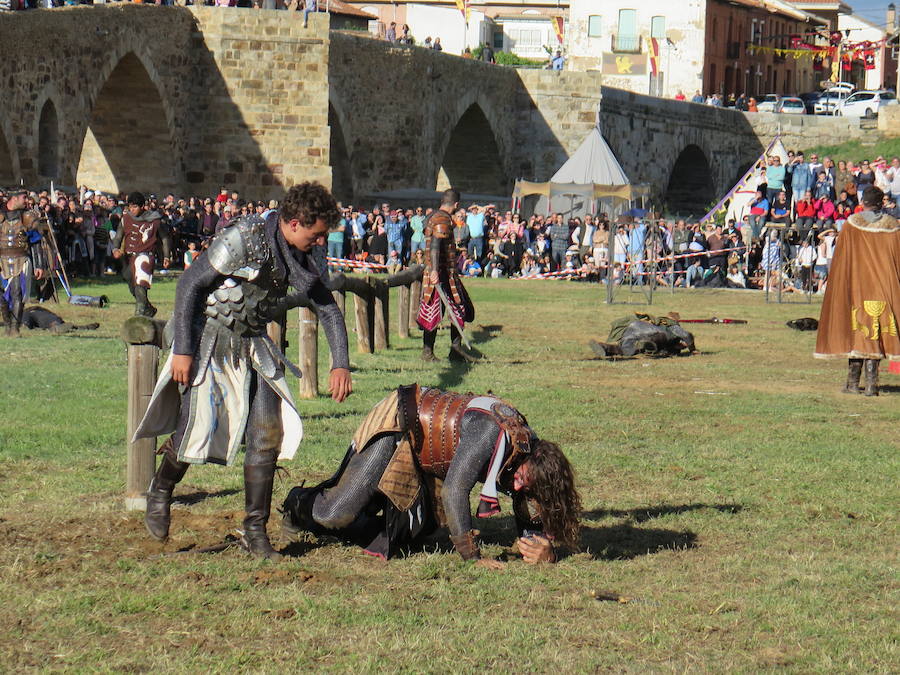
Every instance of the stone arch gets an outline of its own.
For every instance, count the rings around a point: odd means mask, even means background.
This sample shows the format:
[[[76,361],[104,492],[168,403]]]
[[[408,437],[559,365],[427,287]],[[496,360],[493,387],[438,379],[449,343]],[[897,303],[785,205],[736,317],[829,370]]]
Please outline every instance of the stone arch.
[[[179,164],[172,135],[172,115],[162,95],[158,77],[135,52],[129,51],[119,58],[111,61],[105,78],[98,79],[104,83],[93,98],[94,102],[82,142],[76,175],[77,184],[114,192],[136,190],[159,191],[175,190],[179,187],[178,170]]]
[[[665,195],[665,201],[669,211],[676,213],[702,214],[715,197],[715,184],[710,164],[704,151],[697,144],[690,144],[683,149],[675,161],[670,175]]]
[[[12,186],[18,183],[21,174],[15,145],[9,140],[13,137],[9,132],[8,128],[9,124],[7,119],[0,119],[0,186]]]
[[[329,161],[332,171],[332,193],[336,199],[346,205],[353,202],[355,194],[351,156],[347,146],[345,131],[347,125],[337,107],[333,102],[329,100],[328,115],[328,124],[330,132]]]
[[[504,157],[498,138],[480,101],[472,101],[463,110],[451,132],[443,141],[442,152],[437,155],[442,158],[436,177],[436,190],[441,191],[451,186],[465,192],[493,195],[505,195],[509,190],[509,181],[506,174]]]
[[[60,170],[60,122],[57,107],[49,96],[40,108],[37,127],[37,155],[38,177],[46,179],[59,179]]]

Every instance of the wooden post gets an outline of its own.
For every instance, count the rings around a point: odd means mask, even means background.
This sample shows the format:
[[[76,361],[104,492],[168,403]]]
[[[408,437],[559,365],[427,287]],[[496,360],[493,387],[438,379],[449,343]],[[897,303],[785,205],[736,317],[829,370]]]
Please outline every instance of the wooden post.
[[[422,286],[421,280],[414,280],[410,286],[409,320],[408,324],[412,330],[416,325],[417,327],[416,318],[417,318],[421,302]]]
[[[374,336],[374,346],[376,350],[385,350],[389,348],[389,287],[384,283],[373,279],[373,286]]]
[[[299,333],[299,366],[303,376],[300,381],[300,398],[307,399],[317,398],[318,394],[318,322],[316,314],[310,309],[306,307],[299,307],[299,322],[300,326]]]
[[[372,353],[371,334],[369,327],[369,316],[368,307],[369,303],[366,298],[361,297],[355,293],[353,295],[355,314],[355,320],[357,339],[357,348],[360,353]]]
[[[409,336],[410,287],[402,284],[399,288],[398,305],[398,334],[400,338],[408,338]]]
[[[163,322],[157,322],[145,317],[132,317],[123,324],[122,337],[127,344],[127,362],[128,377],[126,441],[127,451],[125,509],[131,511],[142,511],[146,509],[146,492],[155,472],[156,437],[132,441],[135,431],[146,413],[155,385],[157,374]]]
[[[342,314],[346,317],[346,296],[344,291],[336,290],[331,292],[335,301],[340,309]]]

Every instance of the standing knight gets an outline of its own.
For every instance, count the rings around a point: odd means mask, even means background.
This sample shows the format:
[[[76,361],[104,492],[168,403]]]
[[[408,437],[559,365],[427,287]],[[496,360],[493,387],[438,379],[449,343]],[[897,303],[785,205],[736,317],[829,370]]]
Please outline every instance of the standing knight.
[[[474,307],[460,279],[455,264],[454,226],[451,216],[458,208],[460,199],[459,191],[451,188],[443,193],[440,207],[429,215],[425,223],[426,257],[420,306],[416,321],[423,331],[423,347],[422,358],[426,361],[435,361],[434,348],[438,328],[445,310],[451,311],[459,326],[474,319]],[[451,346],[449,357],[450,361],[475,361],[473,357],[463,350],[461,333],[451,321]],[[447,307],[438,290],[439,286],[444,291]]]
[[[172,349],[135,438],[151,438],[173,433],[160,449],[163,457],[147,493],[145,523],[150,535],[159,540],[168,538],[172,492],[192,463],[233,464],[241,442],[245,441],[244,476],[246,513],[242,545],[258,557],[277,558],[266,531],[277,459],[292,459],[304,432],[285,377],[285,369],[300,374],[266,333],[267,323],[284,317],[279,304],[291,286],[311,300],[331,347],[332,361],[329,389],[334,400],[343,401],[352,391],[345,321],[311,254],[339,215],[332,195],[319,184],[305,183],[291,187],[280,211],[270,211],[265,220],[255,214],[243,217],[218,233],[210,245],[183,274],[178,284],[172,327]]]
[[[123,277],[128,281],[130,290],[136,301],[135,315],[151,317],[158,311],[149,301],[148,292],[152,284],[156,258],[156,250],[158,241],[162,244],[164,269],[169,267],[171,242],[167,232],[161,228],[161,214],[154,210],[144,212],[145,197],[139,192],[132,192],[128,198],[128,204],[113,242],[113,254],[116,259],[126,255],[126,261],[123,267]]]
[[[0,312],[5,323],[7,336],[16,338],[20,333],[24,304],[28,290],[29,275],[33,272],[34,278],[39,281],[47,274],[50,257],[50,252],[45,234],[48,226],[37,211],[25,210],[27,191],[15,190],[9,194],[5,208],[0,214],[0,277],[3,291],[0,297]]]

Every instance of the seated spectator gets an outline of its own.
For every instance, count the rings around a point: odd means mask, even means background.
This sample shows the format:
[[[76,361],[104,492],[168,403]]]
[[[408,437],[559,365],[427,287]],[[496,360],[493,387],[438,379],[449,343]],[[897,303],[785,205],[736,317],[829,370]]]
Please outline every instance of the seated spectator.
[[[758,238],[764,226],[769,213],[770,207],[769,203],[764,194],[761,190],[757,190],[756,195],[750,206],[750,211],[749,220],[751,228],[751,238]]]
[[[702,281],[704,271],[699,258],[694,258],[686,269],[684,286],[688,288],[694,287],[698,285],[698,283]]]
[[[726,286],[730,288],[738,288],[743,289],[747,288],[745,276],[738,265],[734,264],[728,266],[728,272],[726,276]]]
[[[795,224],[800,234],[801,238],[805,238],[810,230],[815,224],[816,220],[816,204],[813,200],[811,191],[807,189],[800,199],[796,203],[796,219]]]
[[[792,224],[790,210],[790,204],[787,199],[786,193],[781,189],[778,193],[770,209],[768,221],[767,225],[783,228]]]
[[[834,203],[828,198],[819,199],[814,202],[816,210],[816,229],[820,232],[834,224],[836,209]]]
[[[387,274],[395,274],[400,271],[403,267],[399,251],[392,249],[386,263],[387,267]]]
[[[482,268],[479,262],[468,255],[466,255],[465,261],[463,267],[463,275],[469,277],[476,277],[481,276]]]

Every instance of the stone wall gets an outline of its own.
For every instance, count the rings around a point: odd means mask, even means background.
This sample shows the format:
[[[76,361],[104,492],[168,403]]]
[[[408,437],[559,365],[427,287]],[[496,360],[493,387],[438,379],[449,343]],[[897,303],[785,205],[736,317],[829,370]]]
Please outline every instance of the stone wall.
[[[878,120],[878,128],[881,133],[888,137],[896,137],[900,136],[900,105],[884,107],[880,110]]]

